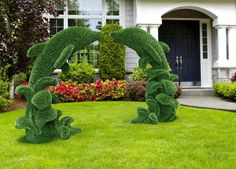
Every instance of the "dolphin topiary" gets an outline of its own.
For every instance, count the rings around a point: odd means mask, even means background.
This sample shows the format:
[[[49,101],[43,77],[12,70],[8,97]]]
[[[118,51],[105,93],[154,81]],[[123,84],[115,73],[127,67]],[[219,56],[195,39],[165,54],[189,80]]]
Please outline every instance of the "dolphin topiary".
[[[49,86],[53,86],[57,84],[57,80],[50,76],[56,68],[62,69],[63,72],[67,72],[69,68],[67,61],[73,54],[75,52],[82,49],[93,42],[100,39],[101,35],[99,32],[94,32],[87,28],[81,27],[71,27],[60,32],[55,35],[46,42],[35,45],[29,49],[27,54],[29,58],[30,57],[35,59],[29,81],[29,86],[25,86],[21,85],[16,88],[16,93],[22,95],[26,97],[27,103],[26,112],[24,116],[19,118],[16,122],[16,128],[26,130],[26,137],[27,141],[35,143],[43,142],[51,140],[58,137],[62,139],[68,139],[72,135],[80,132],[80,128],[73,128],[69,125],[74,121],[71,117],[66,117],[60,118],[61,114],[62,114],[60,110],[54,109],[51,105],[56,99],[56,97],[46,90],[44,89]]]
[[[148,63],[153,67],[148,70],[149,81],[147,87],[147,92],[145,96],[145,100],[148,106],[148,109],[142,108],[140,107],[137,109],[138,115],[131,123],[148,123],[155,124],[161,121],[173,121],[176,117],[176,110],[178,106],[178,102],[173,97],[176,91],[176,85],[172,82],[179,78],[175,75],[170,73],[170,68],[168,63],[166,57],[165,53],[169,53],[170,49],[167,44],[158,41],[152,36],[147,32],[139,28],[135,27],[130,27],[132,28],[127,28],[120,31],[114,32],[110,35],[115,39],[116,42],[122,43],[135,50],[140,58],[139,61],[139,66],[144,69]]]

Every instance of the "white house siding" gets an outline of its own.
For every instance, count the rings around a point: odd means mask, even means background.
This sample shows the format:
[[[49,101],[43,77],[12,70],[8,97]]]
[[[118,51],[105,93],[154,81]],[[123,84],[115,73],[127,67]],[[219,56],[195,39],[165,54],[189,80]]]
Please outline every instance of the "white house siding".
[[[125,27],[129,27],[134,26],[134,7],[133,0],[125,0]],[[132,71],[137,65],[137,63],[139,58],[134,50],[130,49],[131,48],[126,48],[126,67],[127,73],[132,72]]]

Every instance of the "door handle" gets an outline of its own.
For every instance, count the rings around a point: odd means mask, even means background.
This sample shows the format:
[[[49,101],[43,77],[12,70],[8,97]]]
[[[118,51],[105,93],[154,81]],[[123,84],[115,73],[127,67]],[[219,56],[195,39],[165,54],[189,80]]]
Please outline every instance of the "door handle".
[[[183,62],[182,57],[181,55],[180,58],[180,62],[179,60],[180,65],[180,69],[182,69]]]
[[[179,56],[176,56],[176,66],[178,70],[179,68]]]

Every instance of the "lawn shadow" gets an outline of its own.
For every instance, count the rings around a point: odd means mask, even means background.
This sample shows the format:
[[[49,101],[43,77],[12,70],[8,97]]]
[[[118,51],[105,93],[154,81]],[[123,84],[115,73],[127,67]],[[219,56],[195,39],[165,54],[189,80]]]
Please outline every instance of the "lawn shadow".
[[[20,143],[25,144],[37,144],[35,145],[40,144],[42,144],[51,142],[57,139],[58,138],[49,139],[45,141],[41,142],[34,143],[30,142],[26,139],[26,136],[22,136],[20,137],[16,140]]]

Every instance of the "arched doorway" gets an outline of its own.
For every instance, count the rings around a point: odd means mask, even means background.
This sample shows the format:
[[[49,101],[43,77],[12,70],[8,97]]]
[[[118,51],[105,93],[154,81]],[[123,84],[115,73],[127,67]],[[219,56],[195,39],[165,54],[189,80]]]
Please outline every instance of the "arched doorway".
[[[205,73],[210,74],[206,76],[210,82],[211,78],[211,59],[209,46],[210,36],[211,18],[201,12],[190,9],[180,9],[164,14],[162,17],[162,24],[159,28],[159,40],[166,43],[170,46],[171,50],[167,57],[173,72],[174,73],[179,75],[182,86],[202,86],[203,82],[206,78]],[[206,59],[209,63],[208,68],[206,68]],[[205,69],[209,69],[208,73],[202,71],[208,71]]]

